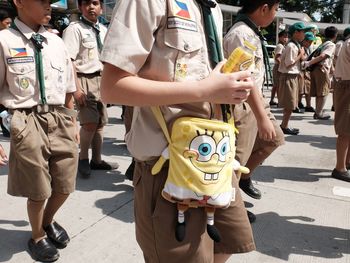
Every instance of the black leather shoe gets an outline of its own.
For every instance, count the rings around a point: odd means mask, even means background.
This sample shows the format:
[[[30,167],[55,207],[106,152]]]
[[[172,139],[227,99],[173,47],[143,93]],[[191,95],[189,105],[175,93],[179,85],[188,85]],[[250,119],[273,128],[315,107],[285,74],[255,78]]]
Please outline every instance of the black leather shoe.
[[[80,174],[83,178],[89,178],[91,173],[91,169],[89,164],[89,160],[87,159],[80,159],[78,165],[78,170]]]
[[[118,168],[119,166],[119,164],[117,163],[108,163],[102,160],[100,163],[96,163],[91,160],[90,164],[90,168],[93,170],[114,170]]]
[[[335,169],[333,169],[331,176],[336,179],[342,180],[345,181],[350,182],[350,173],[349,171],[341,172]]]
[[[261,199],[261,191],[254,187],[254,186],[250,178],[246,179],[242,179],[242,177],[239,182],[239,186],[243,191],[244,192],[249,196],[255,199]]]
[[[32,238],[28,242],[28,247],[30,252],[32,256],[36,261],[47,262],[52,262],[56,261],[59,257],[59,252],[56,247],[52,244],[48,238],[45,238],[36,243]]]
[[[270,107],[271,106],[277,106],[278,104],[276,101],[272,100],[269,102]]]
[[[291,135],[298,135],[299,133],[299,129],[289,128],[283,128],[281,127],[282,130],[284,134]]]
[[[299,102],[298,105],[299,110],[300,109],[304,109],[306,107],[302,104],[304,103]]]
[[[297,107],[291,112],[296,113],[304,113],[304,111],[303,111],[298,107]]]
[[[48,225],[49,226],[44,227],[44,231],[45,231],[47,235],[50,240],[56,247],[61,249],[66,247],[70,240],[70,239],[65,229],[56,222],[54,222]]]
[[[255,214],[247,210],[247,215],[250,223],[254,223],[256,221],[256,217]]]
[[[331,119],[330,118],[331,116],[327,114],[325,114],[319,115],[315,113],[313,116],[314,119],[325,120]]]
[[[311,105],[310,107],[306,106],[305,108],[305,112],[315,112],[315,110]]]

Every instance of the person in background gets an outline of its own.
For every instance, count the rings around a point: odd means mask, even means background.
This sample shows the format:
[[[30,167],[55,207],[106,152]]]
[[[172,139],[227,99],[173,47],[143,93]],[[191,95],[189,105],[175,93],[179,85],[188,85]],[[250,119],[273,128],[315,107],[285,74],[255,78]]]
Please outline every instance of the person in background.
[[[322,39],[319,35],[319,29],[317,25],[315,24],[311,24],[307,27],[310,28],[306,31],[308,32],[312,32],[316,39],[313,41],[310,47],[310,51],[311,53],[317,49],[322,43]]]
[[[3,30],[9,28],[12,22],[12,18],[11,17],[7,11],[3,9],[0,9],[0,30]],[[3,125],[2,118],[0,118],[0,124],[2,131],[4,137],[10,137],[10,133],[7,128]],[[3,111],[8,110],[2,105],[0,105],[0,113]]]
[[[260,28],[266,27],[273,21],[279,6],[279,0],[272,1],[262,0],[245,0],[243,4],[236,21],[224,38],[224,49],[225,55],[227,58],[236,47],[244,47],[246,42],[256,46],[254,64],[252,70],[257,73],[254,77],[255,83],[255,87],[247,101],[234,106],[234,116],[236,128],[238,129],[237,140],[236,159],[243,165],[250,169],[250,173],[241,175],[239,185],[243,192],[253,198],[257,199],[261,199],[261,192],[253,184],[251,178],[255,169],[281,145],[284,143],[284,136],[273,114],[271,113],[269,105],[265,100],[261,92],[264,82],[267,78],[265,69],[268,67],[268,56]],[[256,218],[252,212],[246,211],[250,222],[254,222]]]
[[[315,112],[313,118],[315,119],[326,120],[330,118],[329,114],[324,113],[324,108],[328,95],[330,91],[331,79],[330,72],[333,64],[332,62],[335,50],[335,45],[334,43],[337,37],[338,30],[334,26],[330,26],[325,29],[325,42],[318,47],[314,54],[315,54],[311,60],[305,61],[303,67],[307,68],[313,65],[313,69],[311,72],[311,96],[316,97],[316,103]]]
[[[281,61],[281,56],[286,44],[288,43],[288,32],[284,30],[278,33],[278,43],[274,51],[274,59],[273,78],[273,87],[271,91],[271,95],[270,102],[269,101],[270,106],[277,106],[278,104],[274,99],[276,95],[276,93],[278,98],[279,87],[278,89],[279,81],[279,75],[278,68]]]
[[[18,15],[11,27],[0,32],[0,102],[7,107],[9,112],[12,116],[8,182],[8,195],[27,197],[27,211],[31,229],[31,237],[28,241],[28,248],[35,261],[52,262],[59,258],[58,248],[65,248],[70,240],[66,231],[55,219],[55,215],[75,188],[78,156],[76,117],[73,101],[73,94],[76,90],[73,67],[67,51],[62,39],[53,34],[46,31],[44,27],[51,19],[51,3],[56,1],[42,0],[32,0],[18,1],[11,2],[16,8]],[[6,161],[2,147],[0,153],[0,166]]]
[[[289,27],[289,33],[291,37],[289,42],[286,46],[282,54],[281,58],[281,62],[279,67],[279,71],[281,74],[279,80],[279,89],[280,93],[279,100],[279,104],[283,109],[283,117],[281,125],[282,130],[284,134],[295,135],[299,134],[299,129],[289,127],[289,121],[291,117],[293,110],[297,107],[298,103],[298,96],[300,83],[301,63],[302,60],[305,59],[305,52],[304,48],[299,44],[303,41],[305,36],[305,32],[308,28],[304,26],[303,22],[298,22]]]
[[[100,53],[102,49],[107,28],[98,21],[98,17],[102,14],[102,0],[78,0],[78,5],[82,15],[80,20],[71,23],[63,32],[63,39],[66,45],[75,68],[77,75],[77,90],[74,95],[78,111],[78,115],[81,127],[80,132],[80,147],[78,171],[83,178],[87,178],[91,175],[91,170],[112,170],[117,169],[119,165],[116,163],[108,163],[102,159],[103,129],[108,120],[106,105],[101,101],[100,94],[100,88],[101,74],[103,66],[100,60]],[[92,152],[91,160],[89,164],[89,151],[90,145]]]
[[[187,262],[195,263],[210,262],[220,263],[227,261],[231,254],[248,252],[255,249],[251,229],[240,193],[237,178],[233,175],[232,179],[235,190],[235,199],[227,209],[217,209],[215,215],[215,224],[222,236],[221,242],[217,243],[210,239],[205,230],[205,210],[198,208],[189,210],[191,219],[186,222],[186,237],[181,243],[176,240],[174,227],[177,220],[176,204],[167,201],[160,195],[168,174],[168,164],[156,175],[151,175],[151,169],[167,145],[164,135],[150,108],[159,104],[168,126],[182,116],[191,116],[206,119],[222,119],[220,104],[235,104],[247,99],[249,91],[254,87],[250,71],[227,74],[219,72],[224,63],[219,63],[221,56],[222,15],[218,4],[213,1],[179,1],[175,0],[157,1],[133,0],[135,1],[123,1],[115,8],[103,50],[101,60],[105,63],[102,76],[101,91],[102,99],[107,103],[134,106],[132,126],[125,139],[128,149],[135,160],[135,169],[133,178],[136,239],[142,250],[145,262],[166,262],[170,263]],[[209,33],[213,31],[213,39],[209,38]],[[209,44],[213,49],[208,49]]]
[[[331,174],[333,178],[345,181],[350,182],[350,38],[346,31],[343,35],[346,35],[345,40],[339,53],[335,67],[334,78],[335,78],[334,97],[335,118],[334,123],[335,131],[337,135],[336,152],[336,165]]]
[[[315,112],[314,108],[311,105],[311,97],[310,93],[311,85],[311,80],[310,71],[304,69],[301,73],[301,82],[299,91],[299,95],[298,108],[302,108],[307,112]],[[310,48],[312,44],[316,39],[313,33],[311,32],[305,32],[305,37],[301,44],[305,51],[306,58],[307,57],[311,54],[311,50]],[[302,102],[303,95],[305,96],[306,106],[303,105]]]

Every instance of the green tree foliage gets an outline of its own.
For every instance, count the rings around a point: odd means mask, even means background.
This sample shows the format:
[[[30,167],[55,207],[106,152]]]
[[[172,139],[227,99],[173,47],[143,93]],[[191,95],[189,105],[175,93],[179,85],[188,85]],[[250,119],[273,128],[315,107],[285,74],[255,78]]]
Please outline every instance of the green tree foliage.
[[[280,2],[280,8],[287,11],[292,12],[303,12],[307,14],[311,17],[315,19],[315,14],[319,14],[321,22],[325,22],[342,23],[342,14],[343,10],[344,0],[285,0]],[[239,6],[244,0],[219,0],[218,2],[223,4]]]

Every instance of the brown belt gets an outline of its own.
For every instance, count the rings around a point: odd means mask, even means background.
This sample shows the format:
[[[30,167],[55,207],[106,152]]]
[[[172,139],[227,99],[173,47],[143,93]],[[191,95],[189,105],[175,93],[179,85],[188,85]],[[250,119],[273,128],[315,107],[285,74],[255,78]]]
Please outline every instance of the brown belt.
[[[341,84],[349,85],[350,84],[350,80],[348,80],[336,79],[337,82]]]
[[[61,105],[51,105],[43,104],[45,105],[39,104],[35,106],[34,106],[31,108],[26,108],[8,109],[8,111],[11,115],[12,114],[16,111],[19,111],[29,113],[46,114],[44,113],[54,112],[56,111],[70,116],[75,118],[76,116],[77,118],[77,113],[75,110],[71,109],[69,109]]]
[[[99,76],[103,75],[101,73],[101,71],[97,71],[93,73],[83,73],[77,72],[77,76],[80,77],[86,77],[90,78]]]

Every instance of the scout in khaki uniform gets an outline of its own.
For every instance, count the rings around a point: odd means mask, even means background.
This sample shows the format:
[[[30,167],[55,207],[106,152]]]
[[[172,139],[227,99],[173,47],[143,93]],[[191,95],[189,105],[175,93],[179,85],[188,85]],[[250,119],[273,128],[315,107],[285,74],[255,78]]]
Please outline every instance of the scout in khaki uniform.
[[[275,118],[271,112],[269,105],[264,99],[262,95],[262,90],[265,76],[264,55],[261,41],[262,37],[259,28],[268,26],[273,20],[279,5],[279,1],[252,0],[250,1],[245,1],[235,24],[226,35],[224,39],[224,46],[225,56],[228,57],[233,50],[239,46],[243,46],[246,41],[256,45],[254,72],[258,73],[255,77],[255,84],[256,88],[252,91],[250,96],[247,101],[234,107],[235,124],[240,133],[237,136],[237,145],[236,158],[242,165],[246,166],[250,169],[250,173],[246,174],[242,174],[239,183],[240,188],[247,194],[253,198],[257,199],[261,199],[261,192],[252,185],[251,176],[254,170],[279,146],[284,143],[284,136]],[[255,215],[250,212],[247,213],[251,223],[255,221]]]
[[[317,119],[326,120],[330,118],[330,115],[324,113],[324,108],[328,95],[330,91],[331,82],[330,77],[330,73],[332,66],[332,62],[335,50],[335,45],[334,43],[337,37],[338,30],[332,26],[325,29],[325,35],[326,41],[318,47],[313,58],[311,60],[304,63],[305,68],[313,66],[311,73],[311,96],[316,97],[316,105],[314,117],[312,118]]]
[[[77,90],[74,95],[75,100],[78,108],[79,119],[81,127],[80,132],[80,149],[78,170],[81,175],[86,178],[90,176],[92,170],[110,170],[118,168],[118,164],[111,164],[106,162],[101,159],[102,146],[103,142],[103,128],[107,122],[108,118],[105,104],[102,103],[100,97],[100,87],[101,73],[103,66],[99,58],[105,36],[107,30],[105,26],[98,22],[98,17],[102,12],[101,0],[79,0],[78,5],[82,15],[79,21],[73,22],[67,27],[63,33],[63,40],[67,47],[78,77],[77,86]],[[90,165],[88,151],[91,146],[92,154]]]
[[[9,111],[12,116],[10,124],[11,140],[9,162],[8,191],[9,195],[28,197],[27,209],[32,231],[32,236],[28,243],[29,250],[35,260],[42,261],[54,261],[58,259],[59,255],[57,248],[64,248],[70,240],[67,233],[53,218],[70,193],[74,191],[77,168],[78,149],[77,144],[77,133],[75,115],[73,108],[73,94],[76,90],[74,78],[73,67],[64,44],[60,38],[49,32],[43,27],[51,18],[50,0],[38,1],[34,0],[18,1],[14,0],[18,15],[10,29],[0,31],[0,101]]]
[[[281,125],[282,130],[284,134],[295,135],[299,134],[299,129],[290,128],[288,125],[293,110],[297,107],[298,103],[300,81],[301,65],[301,61],[305,59],[305,53],[304,48],[300,46],[300,42],[304,40],[305,32],[309,28],[306,28],[302,22],[298,22],[289,27],[289,33],[291,37],[291,41],[287,44],[282,54],[281,58],[281,62],[279,68],[279,72],[281,73],[279,81],[279,89],[280,93],[279,100],[279,106],[283,108],[283,119]]]
[[[190,218],[186,226],[186,238],[180,243],[175,238],[175,226],[177,222],[177,205],[164,199],[160,194],[167,177],[168,167],[163,167],[159,174],[151,175],[151,169],[167,145],[167,141],[149,106],[160,105],[162,112],[169,127],[179,117],[190,116],[208,119],[216,116],[217,103],[234,104],[246,99],[253,84],[248,78],[251,74],[247,71],[229,74],[219,73],[223,63],[219,63],[213,72],[210,62],[215,61],[211,52],[209,57],[205,32],[210,30],[203,25],[203,19],[208,19],[212,15],[217,26],[213,25],[217,32],[217,36],[221,36],[222,18],[218,5],[212,1],[178,0],[154,1],[135,0],[133,1],[120,1],[114,12],[104,46],[101,59],[105,62],[102,76],[101,95],[105,102],[135,106],[133,116],[132,126],[126,137],[127,147],[136,161],[133,181],[134,187],[136,238],[143,252],[146,262],[188,262],[195,263],[224,262],[234,253],[248,252],[255,248],[249,223],[240,193],[236,190],[235,199],[227,209],[217,209],[215,215],[215,224],[221,234],[221,243],[214,243],[205,231],[206,219],[204,209],[198,208],[188,210]],[[233,187],[238,190],[238,180],[233,175]],[[238,81],[244,79],[248,82]],[[214,42],[220,47],[220,43]]]
[[[306,70],[302,70],[301,75],[301,79],[299,91],[298,108],[304,108],[305,112],[315,112],[314,108],[311,105],[311,96],[310,92],[311,88],[311,80],[310,71]],[[306,57],[310,55],[311,53],[311,45],[316,39],[316,38],[312,32],[305,32],[305,37],[301,44],[304,48]],[[299,107],[304,105],[302,103],[302,98],[304,94],[305,96],[306,106],[304,107]]]
[[[334,91],[334,99],[335,117],[334,121],[335,131],[337,135],[336,154],[336,164],[335,168],[332,172],[332,177],[342,180],[350,182],[350,35],[347,35],[347,38],[343,44],[336,63],[334,76],[336,80]],[[350,32],[350,27],[346,29]]]
[[[271,95],[270,102],[269,101],[270,106],[277,106],[278,104],[274,99],[276,95],[276,93],[278,98],[279,87],[278,89],[279,79],[279,75],[278,68],[281,61],[281,56],[286,44],[288,43],[288,33],[284,30],[278,33],[278,35],[279,41],[274,51],[274,58],[273,77],[273,87],[271,91]]]

